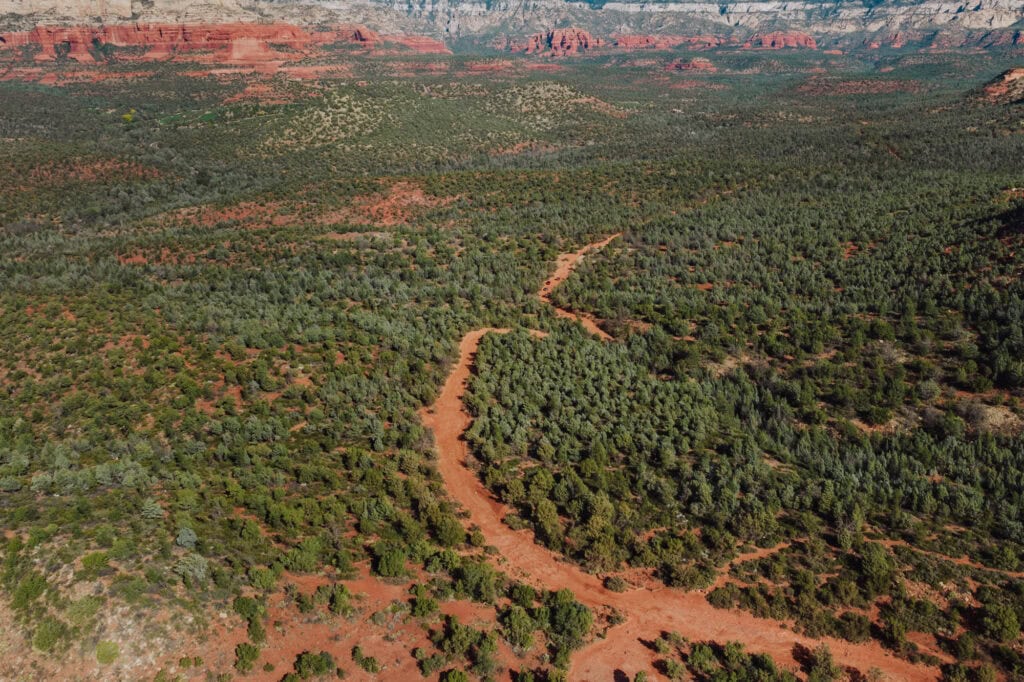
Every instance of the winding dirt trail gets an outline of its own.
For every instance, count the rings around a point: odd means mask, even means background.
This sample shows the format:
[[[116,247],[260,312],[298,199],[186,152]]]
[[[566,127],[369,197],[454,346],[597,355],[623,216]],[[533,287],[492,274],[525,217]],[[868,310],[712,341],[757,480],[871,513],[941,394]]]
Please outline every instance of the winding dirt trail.
[[[605,332],[598,326],[596,318],[585,313],[578,314],[555,306],[550,299],[551,292],[569,277],[580,260],[587,254],[601,249],[622,235],[621,231],[601,241],[587,245],[577,251],[560,255],[556,262],[556,268],[553,274],[545,282],[538,292],[538,296],[542,302],[552,306],[556,315],[563,318],[577,321],[587,330],[605,340],[612,340],[611,336]]]
[[[895,681],[919,682],[938,680],[938,670],[895,658],[877,643],[855,644],[830,638],[814,639],[790,632],[776,621],[757,618],[747,612],[714,609],[699,592],[686,593],[669,588],[650,589],[642,588],[620,593],[607,590],[600,579],[534,542],[531,531],[511,529],[501,521],[508,509],[491,495],[468,464],[469,448],[462,435],[473,421],[462,401],[480,340],[488,333],[507,333],[508,329],[484,328],[468,332],[459,343],[459,357],[433,406],[419,411],[424,424],[433,432],[439,455],[438,467],[450,495],[462,505],[470,516],[465,524],[478,526],[489,544],[499,551],[501,568],[513,578],[548,590],[571,589],[579,601],[594,609],[615,608],[626,618],[624,622],[609,629],[603,639],[596,639],[573,654],[569,680],[611,680],[618,670],[632,677],[639,670],[651,670],[652,651],[641,641],[656,639],[662,631],[675,631],[694,641],[742,642],[749,651],[769,654],[783,667],[796,668],[794,649],[796,644],[812,649],[822,641],[829,645],[838,664],[864,671],[877,667]],[[542,300],[571,273],[573,264],[584,254],[611,241],[615,236],[559,260],[559,270],[540,292]]]
[[[977,562],[964,555],[954,557],[913,546],[906,541],[895,539],[882,539],[873,541],[887,548],[903,547],[917,553],[938,559],[957,565],[981,571],[993,573],[1015,579],[1024,579],[1024,571],[1013,571],[994,568]]]

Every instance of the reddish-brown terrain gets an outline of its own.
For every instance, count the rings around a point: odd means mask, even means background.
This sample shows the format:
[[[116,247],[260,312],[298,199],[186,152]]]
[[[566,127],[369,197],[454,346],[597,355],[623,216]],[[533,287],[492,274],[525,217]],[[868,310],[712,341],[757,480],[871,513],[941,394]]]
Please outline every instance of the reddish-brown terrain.
[[[607,341],[612,337],[601,329],[594,318],[586,314],[577,314],[570,311],[553,306],[550,298],[551,292],[571,275],[573,270],[579,262],[586,254],[603,248],[621,235],[621,233],[617,233],[599,242],[588,245],[575,252],[560,255],[556,262],[556,268],[553,274],[545,282],[538,292],[538,297],[544,302],[554,307],[555,313],[561,318],[576,320],[590,332]]]
[[[855,644],[829,638],[818,640],[793,633],[778,622],[757,618],[745,612],[714,609],[699,592],[686,593],[668,588],[640,588],[618,593],[606,589],[599,577],[591,575],[534,542],[530,531],[510,529],[502,520],[508,510],[489,493],[470,466],[468,446],[462,436],[473,421],[462,401],[479,341],[488,333],[505,333],[506,329],[482,328],[467,333],[459,344],[459,357],[434,404],[419,413],[425,425],[432,431],[439,454],[438,467],[450,495],[468,511],[467,525],[477,526],[496,551],[502,569],[513,577],[547,589],[571,589],[579,601],[598,611],[613,607],[626,619],[574,654],[569,680],[606,680],[621,672],[631,677],[641,670],[649,670],[652,653],[643,641],[655,639],[662,631],[674,631],[694,641],[741,642],[749,651],[768,653],[781,665],[795,669],[794,648],[800,646],[812,648],[822,641],[829,645],[838,664],[865,672],[875,667],[894,680],[913,682],[939,679],[939,670],[897,659],[876,643]],[[582,255],[607,244],[618,235],[559,258],[555,274],[538,293],[544,301],[554,288],[568,276]]]
[[[401,35],[383,36],[361,25],[339,25],[326,30],[312,30],[285,23],[262,24],[236,23],[230,24],[129,24],[91,27],[37,27],[31,31],[0,34],[0,52],[16,54],[24,48],[36,48],[35,61],[50,61],[63,58],[85,63],[111,59],[118,61],[159,61],[177,59],[210,63],[245,64],[294,61],[324,53],[327,46],[338,43],[351,43],[373,49],[386,48],[432,54],[451,53],[443,44],[433,38]]]
[[[993,103],[1008,103],[1024,101],[1024,67],[1018,67],[1007,70],[983,87],[982,94],[984,99]]]

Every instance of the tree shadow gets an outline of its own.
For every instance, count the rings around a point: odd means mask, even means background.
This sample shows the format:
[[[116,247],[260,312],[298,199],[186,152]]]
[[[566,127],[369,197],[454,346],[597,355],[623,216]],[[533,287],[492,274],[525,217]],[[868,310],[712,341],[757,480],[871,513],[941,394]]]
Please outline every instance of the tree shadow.
[[[800,665],[801,670],[805,673],[809,673],[815,662],[814,655],[810,648],[800,643],[794,643],[792,650],[793,659]]]

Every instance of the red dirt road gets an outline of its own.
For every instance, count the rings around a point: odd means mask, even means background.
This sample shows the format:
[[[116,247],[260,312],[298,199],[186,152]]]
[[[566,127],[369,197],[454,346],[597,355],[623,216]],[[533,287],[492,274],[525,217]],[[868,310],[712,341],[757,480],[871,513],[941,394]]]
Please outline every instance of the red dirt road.
[[[578,321],[587,330],[605,340],[613,338],[599,327],[595,318],[584,313],[580,315],[553,305],[550,299],[551,292],[571,275],[573,270],[578,263],[586,254],[602,249],[623,233],[617,233],[601,241],[585,246],[578,251],[560,255],[557,260],[555,272],[545,282],[538,292],[540,300],[552,306],[557,316]]]
[[[720,610],[711,606],[699,592],[686,593],[668,588],[640,589],[619,593],[605,589],[601,580],[534,542],[531,532],[513,530],[502,522],[507,508],[493,497],[468,465],[468,447],[462,436],[472,421],[462,401],[479,341],[488,333],[506,333],[508,329],[482,328],[467,333],[460,342],[459,357],[433,406],[420,411],[421,420],[433,432],[439,455],[438,467],[450,494],[470,514],[466,524],[478,526],[489,544],[499,550],[499,566],[513,578],[551,590],[569,588],[583,604],[595,609],[607,606],[619,610],[626,621],[610,629],[603,640],[598,638],[574,654],[569,680],[611,680],[617,670],[632,676],[641,669],[649,671],[652,653],[640,640],[653,640],[663,631],[675,631],[694,641],[740,642],[750,651],[770,654],[782,667],[797,668],[793,656],[794,644],[812,648],[822,642],[828,643],[838,664],[865,672],[877,667],[893,681],[920,682],[938,680],[939,670],[909,663],[886,652],[878,643],[855,644],[830,638],[817,640],[787,631],[780,623],[737,611]],[[609,243],[614,237],[559,259],[559,268],[538,294],[545,301],[553,288],[571,274],[573,266],[585,252]]]

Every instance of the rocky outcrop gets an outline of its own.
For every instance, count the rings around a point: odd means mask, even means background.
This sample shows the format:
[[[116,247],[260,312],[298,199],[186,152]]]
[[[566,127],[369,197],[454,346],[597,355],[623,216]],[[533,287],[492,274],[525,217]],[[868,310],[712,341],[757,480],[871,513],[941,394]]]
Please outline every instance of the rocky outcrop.
[[[668,64],[665,70],[674,71],[692,71],[713,73],[718,70],[710,60],[703,58],[694,58],[689,60],[681,59],[677,59]]]
[[[773,32],[765,34],[756,35],[743,46],[748,48],[752,47],[774,49],[794,48],[817,49],[817,42],[812,36],[799,32]]]
[[[1024,67],[1015,67],[1004,72],[983,87],[980,95],[982,100],[989,103],[998,104],[1024,103]]]
[[[671,47],[675,35],[709,35],[758,47],[793,47],[793,33],[812,36],[820,47],[851,49],[888,45],[914,47],[933,45],[938,49],[964,46],[1015,49],[1023,47],[1018,36],[1024,17],[1024,4],[1017,0],[908,0],[872,2],[841,0],[826,3],[815,0],[760,0],[713,3],[700,0],[653,2],[611,0],[603,4],[553,0],[371,0],[0,0],[0,29],[28,31],[36,25],[73,25],[138,21],[151,24],[201,24],[273,21],[308,26],[353,22],[368,24],[386,34],[431,35],[440,40],[498,34],[529,35],[554,26],[571,26],[594,35],[616,35],[623,49]],[[565,53],[579,53],[581,44],[567,44]],[[534,50],[545,47],[546,36],[532,46]],[[808,47],[807,41],[796,40],[795,47]]]
[[[625,35],[616,35],[612,37],[612,43],[616,48],[629,50],[640,49],[669,49],[684,45],[692,49],[705,49],[720,46],[727,41],[722,37],[707,35],[686,36],[678,35],[662,35],[629,34]]]
[[[369,29],[364,26],[355,26],[347,38],[353,42],[369,45],[375,45],[381,42],[381,38],[378,33]]]
[[[314,31],[283,23],[269,24],[242,23],[209,25],[203,24],[143,24],[138,23],[95,27],[37,27],[31,31],[0,34],[0,51],[17,49],[28,46],[36,47],[35,61],[69,59],[84,63],[103,59],[151,61],[178,59],[206,62],[248,64],[297,60],[316,53],[326,45],[341,42],[350,42],[373,48],[381,46],[385,41],[395,43],[414,51],[434,53],[447,50],[444,45],[433,39],[413,36],[394,36],[385,38],[362,25],[344,25]]]
[[[555,29],[533,35],[528,38],[521,50],[529,54],[546,54],[552,56],[569,56],[602,46],[604,41],[592,36],[589,32],[574,28],[566,28],[564,29]]]

